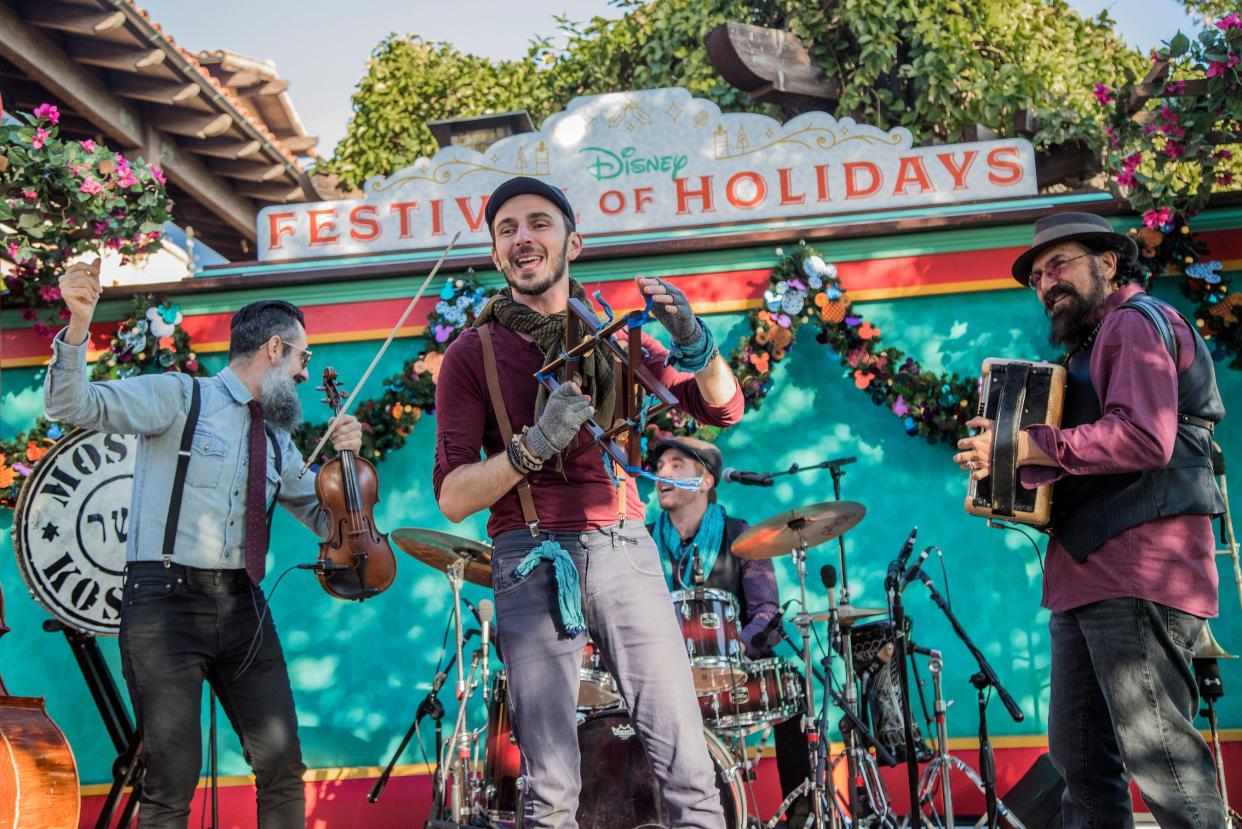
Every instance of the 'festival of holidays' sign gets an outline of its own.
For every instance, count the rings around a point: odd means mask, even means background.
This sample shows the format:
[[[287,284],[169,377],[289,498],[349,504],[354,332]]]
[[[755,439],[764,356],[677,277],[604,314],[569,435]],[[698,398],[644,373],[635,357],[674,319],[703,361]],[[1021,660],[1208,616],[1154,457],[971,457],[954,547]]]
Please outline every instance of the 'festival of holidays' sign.
[[[535,132],[505,138],[482,152],[450,146],[386,177],[368,179],[362,199],[270,206],[258,213],[259,259],[274,260],[438,247],[461,230],[461,244],[489,244],[490,238],[482,216],[488,194],[505,179],[518,175],[537,177],[563,189],[577,212],[579,230],[586,235],[840,213],[1033,195],[1037,192],[1033,147],[1022,138],[914,148],[907,129],[882,130],[818,112],[803,114],[784,124],[758,114],[722,114],[717,106],[679,87],[578,97]]]

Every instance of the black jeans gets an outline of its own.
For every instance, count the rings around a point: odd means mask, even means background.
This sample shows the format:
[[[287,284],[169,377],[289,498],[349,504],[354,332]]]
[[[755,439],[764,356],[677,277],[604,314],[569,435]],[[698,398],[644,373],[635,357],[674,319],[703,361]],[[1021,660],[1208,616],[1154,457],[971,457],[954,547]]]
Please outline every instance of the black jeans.
[[[293,698],[282,650],[262,592],[252,586],[244,570],[205,570],[176,565],[166,568],[159,562],[139,562],[128,565],[121,620],[120,641],[123,670],[143,742],[146,770],[139,820],[140,829],[185,828],[200,772],[202,754],[201,709],[203,681],[210,681],[257,777],[259,827],[281,829],[306,826],[302,763]],[[262,614],[262,631],[256,642],[255,633]],[[253,660],[245,666],[253,645]]]
[[[1051,615],[1051,696],[1049,706],[1050,757],[1068,785],[1063,797],[1063,824],[1069,829],[1134,826],[1128,782],[1131,774],[1157,822],[1167,829],[1214,829],[1224,826],[1223,804],[1215,785],[1215,770],[1209,749],[1193,723],[1200,701],[1190,661],[1204,620],[1166,606],[1134,598],[1114,598]]]

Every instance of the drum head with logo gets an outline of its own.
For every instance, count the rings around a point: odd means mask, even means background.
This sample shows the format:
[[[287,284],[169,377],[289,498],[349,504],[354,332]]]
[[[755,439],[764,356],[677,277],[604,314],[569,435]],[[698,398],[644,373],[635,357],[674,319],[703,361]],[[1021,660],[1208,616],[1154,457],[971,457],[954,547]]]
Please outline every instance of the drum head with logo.
[[[41,460],[23,485],[15,509],[13,530],[16,561],[33,597],[60,621],[81,631],[97,635],[119,634],[123,573],[126,557],[126,542],[131,525],[130,507],[137,437],[77,429],[57,442]]]

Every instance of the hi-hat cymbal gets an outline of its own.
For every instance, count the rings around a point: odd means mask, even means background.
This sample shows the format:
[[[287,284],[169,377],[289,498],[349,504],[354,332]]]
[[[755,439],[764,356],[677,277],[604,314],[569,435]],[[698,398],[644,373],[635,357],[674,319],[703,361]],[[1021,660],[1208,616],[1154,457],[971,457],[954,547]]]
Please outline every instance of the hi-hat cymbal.
[[[864,607],[849,605],[840,605],[838,609],[838,620],[841,625],[849,625],[864,618],[885,614],[889,611],[885,608]],[[829,621],[831,611],[825,610],[810,614],[810,618],[815,621]]]
[[[788,554],[804,542],[810,547],[836,538],[854,526],[864,517],[866,510],[862,504],[851,501],[832,501],[801,507],[781,513],[752,526],[734,541],[730,552],[743,559],[769,559]]]
[[[1238,656],[1226,652],[1213,635],[1209,624],[1205,622],[1196,641],[1194,659],[1200,660],[1211,659],[1237,659]]]
[[[403,551],[421,562],[445,573],[453,563],[461,559],[467,559],[463,577],[466,582],[490,588],[491,546],[486,544],[437,531],[419,528],[396,528],[390,534],[391,540]]]

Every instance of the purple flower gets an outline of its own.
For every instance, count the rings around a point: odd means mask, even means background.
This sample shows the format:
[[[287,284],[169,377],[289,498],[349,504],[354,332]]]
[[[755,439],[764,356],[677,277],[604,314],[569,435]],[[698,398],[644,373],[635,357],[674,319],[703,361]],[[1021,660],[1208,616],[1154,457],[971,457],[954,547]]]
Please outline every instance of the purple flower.
[[[1241,60],[1237,54],[1230,54],[1227,61],[1210,61],[1209,66],[1206,72],[1206,77],[1224,77],[1229,70],[1238,65]]]
[[[789,328],[792,323],[790,316],[784,313],[780,313],[774,317],[774,321],[782,328]]]
[[[857,327],[861,322],[861,318],[856,316],[851,315],[846,317],[843,321],[850,327]]]
[[[899,417],[903,417],[907,415],[909,411],[909,408],[906,403],[903,395],[900,394],[892,406],[892,410],[895,415]]]
[[[1186,146],[1172,140],[1168,140],[1163,149],[1164,154],[1170,158],[1174,159],[1186,155]]]
[[[1112,90],[1101,82],[1094,85],[1094,94],[1100,106],[1106,106],[1114,101],[1114,96]]]
[[[61,299],[61,291],[57,286],[49,285],[43,285],[39,287],[40,298],[47,302],[54,302]]]
[[[33,115],[39,119],[45,119],[54,124],[58,123],[60,115],[57,106],[47,103],[42,103],[33,110]]]

